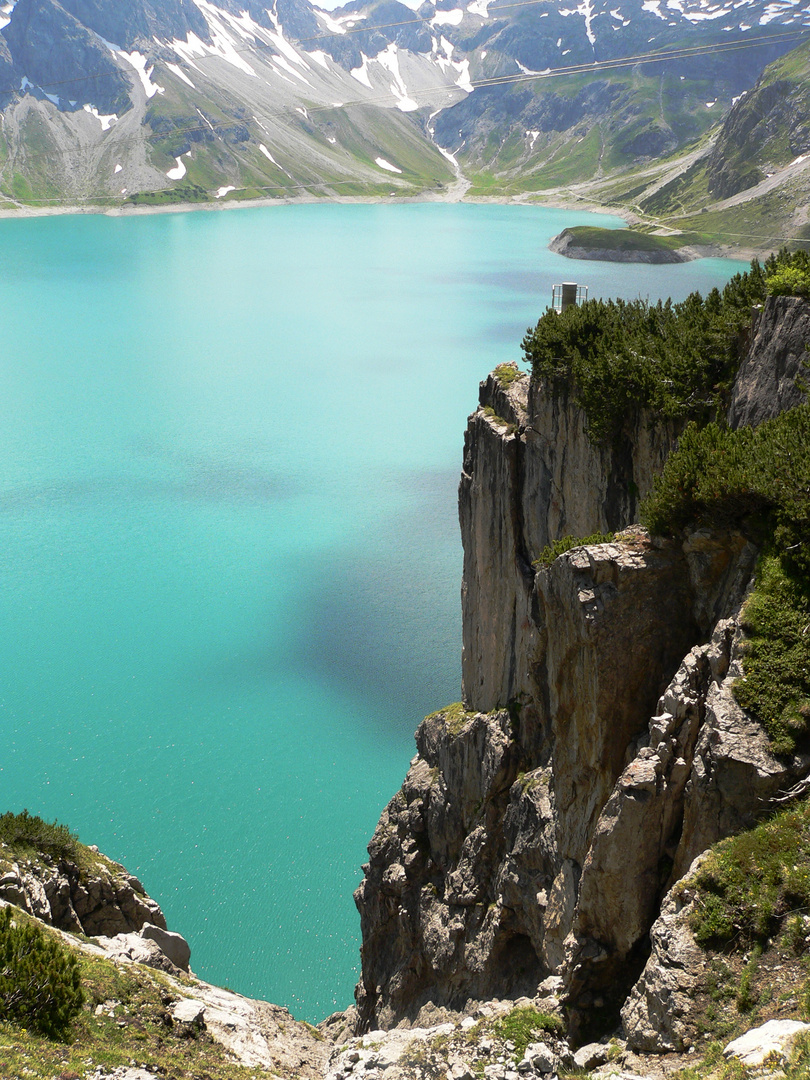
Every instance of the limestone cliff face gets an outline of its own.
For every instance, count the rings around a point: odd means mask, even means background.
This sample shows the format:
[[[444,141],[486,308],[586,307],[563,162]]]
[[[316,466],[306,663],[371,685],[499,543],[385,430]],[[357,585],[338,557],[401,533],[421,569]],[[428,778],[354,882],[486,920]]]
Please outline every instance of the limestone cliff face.
[[[415,1015],[429,1001],[461,1008],[471,999],[532,993],[549,974],[562,977],[573,1004],[589,1005],[603,985],[637,975],[632,953],[654,917],[668,873],[661,869],[666,855],[678,851],[684,798],[698,726],[671,732],[661,718],[670,699],[663,694],[693,642],[709,634],[704,598],[714,596],[714,613],[725,609],[749,577],[753,553],[740,537],[728,541],[654,542],[635,529],[613,543],[575,549],[536,573],[531,595],[535,647],[531,657],[531,693],[506,709],[467,712],[460,705],[427,718],[417,731],[417,754],[402,789],[385,810],[369,848],[370,862],[356,897],[363,928],[363,980],[357,992],[362,1022],[386,1028]],[[645,746],[654,714],[670,752],[660,751],[663,793],[660,820],[643,847],[633,846],[648,827],[635,816],[657,785],[654,754]]]
[[[462,596],[463,643],[462,672],[464,702],[471,709],[488,711],[532,691],[531,660],[536,647],[532,597],[535,574],[531,564],[547,544],[564,535],[582,536],[619,529],[635,519],[638,502],[650,490],[653,476],[660,470],[682,427],[679,423],[653,425],[644,413],[629,427],[618,446],[596,447],[587,436],[585,412],[576,405],[568,383],[534,383],[525,373],[507,385],[494,373],[481,386],[479,407],[468,421],[459,494],[459,510],[464,553]]]
[[[695,532],[667,542],[652,539],[637,527],[627,527],[679,434],[679,426],[638,419],[620,447],[595,448],[568,386],[535,384],[526,376],[499,370],[482,384],[480,405],[468,423],[460,488],[460,519],[464,546],[463,619],[463,703],[428,717],[417,731],[417,753],[401,790],[385,810],[369,847],[370,860],[356,898],[363,930],[363,969],[356,993],[361,1026],[385,1027],[416,1018],[427,1004],[461,1008],[472,1000],[530,994],[549,977],[565,997],[574,1031],[613,1017],[638,977],[649,952],[649,932],[668,888],[710,843],[751,824],[769,800],[810,771],[809,758],[775,759],[759,726],[736,705],[730,687],[740,672],[740,613],[758,553],[742,536]],[[799,347],[810,305],[778,298],[760,313],[733,395],[731,421],[757,422],[800,399],[794,383],[805,351]],[[545,568],[532,564],[546,544],[563,535],[622,530],[612,543],[574,548]]]

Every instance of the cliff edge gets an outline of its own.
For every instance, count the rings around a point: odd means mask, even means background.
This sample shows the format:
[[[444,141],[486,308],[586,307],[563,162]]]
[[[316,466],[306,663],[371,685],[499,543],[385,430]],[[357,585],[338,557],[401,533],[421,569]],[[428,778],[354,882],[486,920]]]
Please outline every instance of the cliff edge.
[[[697,856],[721,838],[751,827],[810,771],[808,754],[774,754],[764,729],[736,703],[731,687],[742,671],[744,606],[759,550],[741,531],[695,528],[663,541],[630,524],[683,429],[684,421],[661,421],[641,411],[608,446],[591,443],[584,416],[567,381],[535,381],[512,365],[502,365],[481,385],[480,405],[468,422],[459,497],[463,551],[463,701],[427,717],[416,733],[417,752],[402,788],[384,811],[369,847],[369,860],[356,896],[363,931],[362,974],[356,992],[361,1030],[418,1022],[438,1007],[465,1012],[491,997],[514,999],[552,990],[564,1004],[569,1032],[576,1040],[610,1031],[650,955],[650,932],[669,890],[682,879]],[[731,424],[758,423],[800,399],[808,303],[776,297],[753,317],[748,347],[731,394]],[[545,548],[566,534],[586,536],[609,533],[607,541],[576,546],[555,558]]]

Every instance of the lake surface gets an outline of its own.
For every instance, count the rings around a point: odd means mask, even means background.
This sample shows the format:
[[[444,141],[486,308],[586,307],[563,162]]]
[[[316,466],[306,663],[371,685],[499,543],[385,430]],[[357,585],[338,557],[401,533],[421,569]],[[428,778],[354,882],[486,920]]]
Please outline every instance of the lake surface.
[[[289,1006],[297,1016],[314,1021],[350,1004],[358,966],[359,922],[351,897],[374,825],[408,768],[415,727],[425,713],[459,698],[461,553],[455,501],[466,415],[476,406],[478,382],[499,362],[520,358],[519,341],[549,303],[553,283],[576,278],[595,295],[674,296],[719,285],[744,265],[715,260],[660,267],[571,262],[545,250],[551,236],[574,224],[620,224],[616,219],[525,206],[419,205],[309,205],[119,218],[76,216],[0,221],[0,776],[3,808],[57,818],[136,873],[192,947],[192,968],[206,979]]]

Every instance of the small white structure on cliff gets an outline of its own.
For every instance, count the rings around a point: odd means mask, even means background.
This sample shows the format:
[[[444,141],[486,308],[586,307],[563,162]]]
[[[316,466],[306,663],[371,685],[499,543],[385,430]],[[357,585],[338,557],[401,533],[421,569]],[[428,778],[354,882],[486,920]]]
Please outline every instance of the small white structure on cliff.
[[[559,313],[588,299],[588,287],[579,285],[574,282],[564,282],[560,284],[554,284],[552,294],[552,308]]]

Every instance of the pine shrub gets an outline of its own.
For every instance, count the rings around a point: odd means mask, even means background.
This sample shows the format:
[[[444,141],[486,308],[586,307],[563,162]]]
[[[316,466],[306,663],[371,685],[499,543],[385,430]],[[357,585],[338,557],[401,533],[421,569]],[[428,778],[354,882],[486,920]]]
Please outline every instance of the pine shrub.
[[[0,815],[0,840],[17,853],[27,853],[42,854],[55,858],[77,858],[81,850],[81,846],[77,838],[68,827],[55,822],[49,823],[25,809],[19,814],[8,812]]]
[[[64,1038],[73,1019],[81,1010],[83,998],[78,961],[54,936],[48,934],[36,923],[25,920],[9,906],[0,910],[0,1018],[52,1038]]]
[[[576,402],[585,410],[589,437],[599,445],[616,441],[627,424],[646,408],[656,417],[694,419],[703,423],[723,410],[740,361],[744,343],[743,332],[751,325],[752,307],[765,301],[767,295],[785,294],[810,297],[810,254],[783,250],[762,264],[755,259],[746,273],[735,275],[722,290],[714,289],[704,298],[695,291],[680,303],[614,300],[591,300],[558,313],[549,309],[526,334],[521,346],[535,378],[550,380],[564,378],[572,385]]]
[[[742,530],[763,547],[755,588],[743,612],[747,643],[743,662],[744,676],[734,686],[737,701],[764,725],[776,753],[791,754],[810,731],[810,405],[802,405],[758,426],[734,431],[714,423],[701,428],[691,423],[641,508],[642,522],[655,534],[672,534],[687,526]]]
[[[522,348],[536,378],[551,379],[564,377],[573,384],[577,403],[585,410],[590,438],[599,444],[614,441],[628,421],[644,407],[661,417],[698,417],[706,420],[726,398],[740,360],[740,333],[751,320],[751,306],[765,299],[766,270],[755,259],[748,273],[735,275],[721,292],[714,288],[705,299],[695,291],[681,303],[613,300],[591,300],[558,313],[549,309],[523,339]]]

